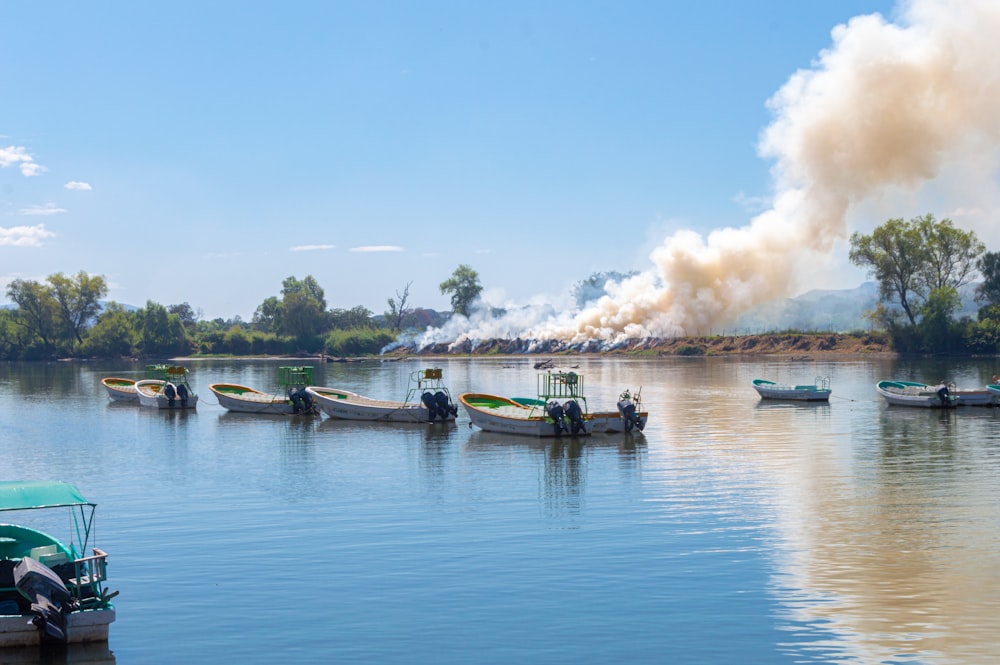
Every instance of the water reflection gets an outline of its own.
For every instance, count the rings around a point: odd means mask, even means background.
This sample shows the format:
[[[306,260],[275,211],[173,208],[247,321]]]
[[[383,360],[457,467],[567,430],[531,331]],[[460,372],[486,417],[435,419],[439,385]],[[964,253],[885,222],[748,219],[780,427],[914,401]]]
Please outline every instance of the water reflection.
[[[883,407],[870,413],[873,427],[860,426],[853,436],[853,456],[847,465],[838,456],[842,438],[812,449],[815,457],[794,467],[795,477],[776,478],[784,487],[780,520],[784,544],[776,592],[789,612],[788,619],[799,636],[813,634],[808,652],[811,657],[880,662],[896,658],[939,659],[955,662],[983,662],[991,656],[1000,600],[996,592],[1000,584],[998,548],[1000,513],[994,489],[997,463],[980,437],[983,418],[967,412]]]
[[[0,648],[0,664],[9,665],[113,665],[117,662],[115,656],[109,647],[108,643],[83,643],[42,649],[38,647],[12,648]]]

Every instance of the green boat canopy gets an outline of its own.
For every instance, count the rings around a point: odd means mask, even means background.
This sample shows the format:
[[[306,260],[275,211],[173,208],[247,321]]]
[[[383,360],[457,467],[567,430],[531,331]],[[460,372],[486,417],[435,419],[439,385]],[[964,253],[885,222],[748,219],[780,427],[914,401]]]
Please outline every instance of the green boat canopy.
[[[78,489],[73,485],[65,482],[55,481],[0,481],[0,511],[20,510],[69,506],[97,506],[84,498]]]

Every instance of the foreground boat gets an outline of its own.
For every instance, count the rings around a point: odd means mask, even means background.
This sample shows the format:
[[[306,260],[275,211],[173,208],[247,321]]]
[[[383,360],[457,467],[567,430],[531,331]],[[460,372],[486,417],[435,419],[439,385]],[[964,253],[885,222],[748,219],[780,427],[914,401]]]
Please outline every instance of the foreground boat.
[[[772,381],[761,379],[753,379],[752,385],[762,399],[769,399],[803,401],[828,401],[831,394],[829,377],[817,377],[812,385],[794,385],[780,384]]]
[[[135,385],[137,380],[119,377],[104,377],[101,382],[111,400],[121,402],[131,402],[138,403],[138,396]]]
[[[438,368],[413,371],[410,375],[408,391],[403,402],[381,400],[360,395],[348,390],[315,386],[310,386],[305,389],[319,410],[332,418],[367,421],[402,422],[446,422],[455,420],[458,410],[447,387],[442,383],[442,370]]]
[[[279,389],[274,393],[266,393],[243,385],[231,383],[216,383],[209,386],[210,391],[215,395],[220,405],[228,410],[235,412],[278,415],[315,414],[316,410],[312,397],[305,389],[312,383],[313,368],[309,365],[299,367],[279,367]]]
[[[149,368],[151,372],[160,374],[160,378],[143,379],[135,383],[135,389],[141,406],[159,409],[193,409],[197,407],[198,396],[191,387],[187,378],[188,370],[180,366],[170,366],[162,365]]]
[[[948,387],[944,385],[930,386],[922,383],[903,381],[880,381],[876,386],[877,391],[889,405],[929,408],[954,408],[958,406],[959,400],[958,396],[951,393]]]
[[[583,377],[575,373],[548,372],[538,376],[538,398],[510,398],[484,393],[465,393],[459,396],[459,401],[468,413],[472,424],[485,431],[540,437],[581,436],[600,433],[630,432],[636,428],[643,430],[649,415],[640,409],[641,399],[638,394],[634,397],[626,390],[620,397],[617,411],[589,412],[583,390]]]
[[[60,482],[18,481],[0,481],[0,512],[25,511],[44,519],[55,512],[69,512],[74,533],[68,544],[48,534],[30,527],[0,522],[0,647],[9,647],[108,641],[109,625],[115,620],[115,609],[110,601],[118,593],[105,591],[107,554],[94,546],[91,556],[85,555],[90,539],[96,505],[86,500],[74,485]]]

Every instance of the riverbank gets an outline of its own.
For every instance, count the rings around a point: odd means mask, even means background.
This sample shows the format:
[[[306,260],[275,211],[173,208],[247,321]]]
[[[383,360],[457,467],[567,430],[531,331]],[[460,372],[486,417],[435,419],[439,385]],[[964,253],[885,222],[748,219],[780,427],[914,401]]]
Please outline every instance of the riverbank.
[[[548,340],[544,341],[518,339],[466,341],[457,344],[443,343],[424,347],[415,355],[501,355],[594,353],[608,355],[679,356],[766,355],[850,355],[895,354],[886,336],[878,333],[776,333],[771,334],[694,337],[654,338],[627,341],[611,345],[605,342],[595,341],[582,345],[571,345],[563,341]],[[413,349],[400,349],[385,355],[396,356],[414,355]]]

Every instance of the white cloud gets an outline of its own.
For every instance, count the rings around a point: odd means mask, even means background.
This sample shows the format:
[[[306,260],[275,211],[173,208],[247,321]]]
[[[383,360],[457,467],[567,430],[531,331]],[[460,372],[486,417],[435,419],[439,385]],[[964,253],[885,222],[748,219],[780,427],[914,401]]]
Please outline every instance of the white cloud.
[[[92,187],[89,183],[77,181],[68,181],[64,186],[64,188],[70,190],[87,191],[91,191]]]
[[[21,226],[6,228],[0,226],[0,246],[37,247],[41,246],[43,239],[56,236],[55,234],[46,230],[42,224],[34,226]]]
[[[31,206],[27,208],[23,208],[19,210],[19,215],[30,216],[47,216],[55,214],[66,213],[66,209],[57,207],[56,204],[50,202],[42,206]]]
[[[290,247],[288,251],[308,251],[327,250],[332,249],[336,247],[336,245],[328,244],[319,244],[315,245],[303,245]]]
[[[381,245],[376,245],[372,246],[366,246],[354,247],[349,250],[352,252],[400,252],[404,251],[404,248],[399,246]]]
[[[0,168],[6,168],[17,165],[24,176],[29,177],[37,175],[46,171],[45,167],[35,163],[34,159],[23,146],[9,146],[5,147],[0,147]]]

